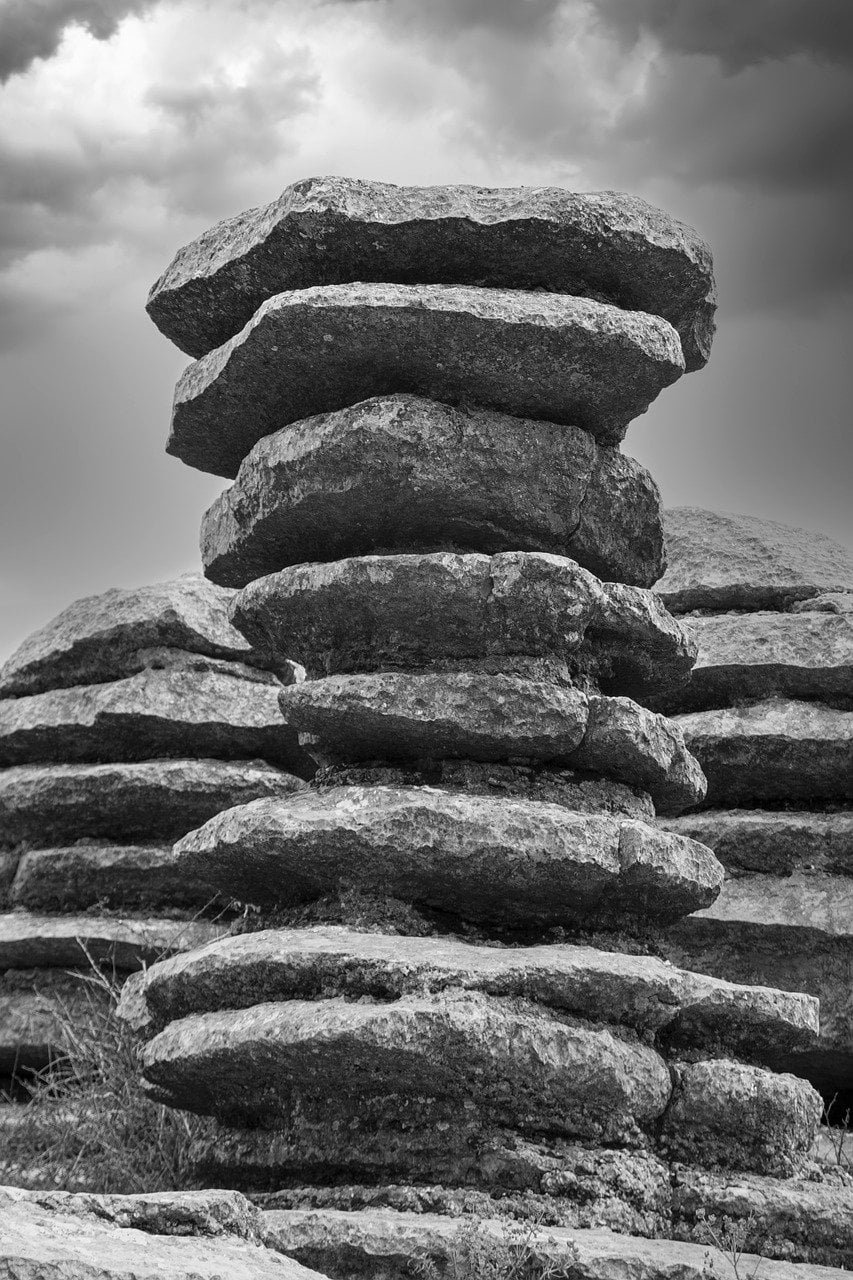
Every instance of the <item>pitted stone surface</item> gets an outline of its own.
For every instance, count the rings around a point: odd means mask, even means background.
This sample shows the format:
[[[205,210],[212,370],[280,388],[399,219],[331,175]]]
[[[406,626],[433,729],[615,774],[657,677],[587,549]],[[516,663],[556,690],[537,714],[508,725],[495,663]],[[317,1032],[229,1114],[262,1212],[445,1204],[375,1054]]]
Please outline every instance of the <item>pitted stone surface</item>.
[[[698,644],[699,653],[689,682],[674,694],[669,710],[687,710],[731,706],[743,701],[777,696],[828,701],[853,706],[853,615],[818,611],[789,613],[758,612],[691,616],[686,622]]]
[[[167,1026],[143,1050],[143,1074],[159,1095],[184,1108],[237,1120],[287,1117],[300,1093],[321,1100],[329,1115],[357,1112],[361,1098],[381,1098],[391,1112],[396,1097],[467,1101],[481,1116],[507,1122],[524,1131],[618,1138],[638,1125],[648,1127],[661,1115],[670,1097],[670,1074],[655,1050],[606,1029],[572,1025],[542,1010],[473,993],[405,996],[389,1004],[355,1003],[336,998],[319,1001],[284,1001],[190,1016]]]
[[[110,683],[83,685],[0,701],[0,765],[56,761],[132,761],[163,757],[210,757],[267,759],[305,777],[313,772],[311,762],[300,747],[295,733],[282,724],[276,699],[282,684],[272,675],[253,673],[264,678],[244,678],[251,668],[232,663],[233,671],[149,670]]]
[[[336,996],[393,1000],[403,995],[435,993],[450,989],[476,990],[497,997],[522,997],[579,1017],[631,1026],[641,1032],[665,1033],[667,1041],[727,1044],[736,1051],[772,1055],[791,1048],[806,1048],[814,1042],[818,1027],[817,1003],[812,998],[759,987],[743,987],[678,969],[652,956],[633,956],[568,945],[503,948],[475,946],[454,939],[401,937],[326,926],[304,929],[270,930],[224,938],[192,952],[162,961],[147,969],[141,994],[154,1028],[194,1013],[247,1007],[255,1003]]]
[[[118,679],[175,656],[180,660],[187,652],[257,665],[266,665],[229,621],[228,610],[233,594],[208,582],[200,575],[190,574],[165,583],[133,589],[114,589],[75,602],[26,639],[0,670],[0,697],[40,693],[46,690]]]
[[[202,908],[211,901],[211,890],[203,881],[190,879],[178,870],[171,845],[127,845],[80,843],[66,847],[28,851],[21,856],[9,893],[10,905],[34,911],[83,911],[97,906],[130,910],[148,908]]]
[[[262,801],[225,811],[180,841],[175,848],[190,875],[207,877],[213,885],[242,900],[262,904],[307,902],[348,885],[478,920],[553,923],[634,915],[674,919],[714,900],[721,886],[722,869],[708,849],[637,821],[600,814],[579,814],[550,803],[465,795],[431,788],[344,787],[294,796],[290,801]]]
[[[659,490],[645,469],[616,450],[600,447],[589,433],[574,427],[511,417],[472,405],[460,408],[400,393],[373,399],[291,425],[260,439],[242,462],[235,484],[210,507],[202,523],[201,546],[206,575],[214,581],[234,588],[293,564],[337,559],[382,551],[431,551],[450,548],[491,554],[508,550],[544,551],[570,557],[599,576],[650,588],[664,569]]]
[[[341,177],[315,177],[290,185],[275,202],[219,223],[180,251],[151,291],[146,309],[157,326],[183,350],[196,357],[225,341],[242,327],[265,299],[284,290],[357,280],[474,284],[519,289],[535,288],[605,298],[621,306],[660,314],[679,331],[688,368],[699,368],[707,361],[714,330],[715,290],[710,249],[691,228],[634,196],[614,192],[576,193],[557,188],[406,187]]]
[[[794,1076],[727,1060],[708,1060],[682,1066],[664,1124],[663,1137],[669,1155],[702,1165],[732,1167],[761,1172],[790,1174],[812,1146],[824,1108],[819,1094],[805,1081]]]
[[[286,796],[307,785],[299,778],[261,761],[239,761],[168,759],[132,763],[24,765],[0,770],[0,838],[10,844],[26,841],[42,847],[94,837],[129,840],[176,839],[224,808],[264,796]]]
[[[853,711],[844,711],[817,703],[772,698],[763,702],[724,709],[688,713],[674,718],[691,752],[697,757],[708,779],[707,804],[723,807],[769,802],[789,803],[806,800],[853,800]]]
[[[235,623],[255,644],[296,655],[307,663],[312,676],[374,669],[481,663],[518,655],[562,659],[598,677],[606,693],[659,693],[686,680],[695,657],[695,644],[684,627],[667,613],[653,592],[616,583],[603,583],[570,559],[537,553],[512,552],[493,555],[443,553],[360,557],[330,563],[295,566],[251,583],[235,596],[232,614]]]
[[[728,810],[707,810],[666,820],[665,825],[668,829],[697,840],[711,848],[727,869],[739,875],[745,872],[758,872],[785,877],[798,870],[853,877],[853,811],[821,812],[817,811],[732,809]]]
[[[238,334],[188,367],[177,384],[167,452],[202,470],[234,477],[244,457],[260,438],[290,422],[337,410],[370,397],[405,391],[445,402],[471,401],[504,413],[581,427],[606,446],[620,443],[631,421],[685,371],[679,335],[661,318],[567,295],[458,286],[351,283],[284,292],[266,300]]]
[[[280,691],[281,711],[290,727],[318,742],[322,754],[347,761],[381,759],[392,761],[458,757],[486,761],[518,758],[581,767],[648,791],[659,808],[675,812],[700,801],[706,792],[699,764],[687,752],[680,734],[665,719],[627,699],[612,699],[543,681],[474,672],[412,673],[386,672],[325,677]]]
[[[207,920],[160,919],[147,917],[79,915],[41,915],[16,911],[0,915],[0,968],[58,968],[87,966],[87,950],[95,963],[112,963],[121,970],[138,968],[143,962],[150,963],[170,952],[199,946],[224,933],[224,927]]]
[[[677,613],[694,609],[715,611],[787,609],[795,602],[829,593],[853,591],[853,552],[824,535],[748,516],[689,507],[676,507],[663,512],[668,569],[655,588],[667,606]]]

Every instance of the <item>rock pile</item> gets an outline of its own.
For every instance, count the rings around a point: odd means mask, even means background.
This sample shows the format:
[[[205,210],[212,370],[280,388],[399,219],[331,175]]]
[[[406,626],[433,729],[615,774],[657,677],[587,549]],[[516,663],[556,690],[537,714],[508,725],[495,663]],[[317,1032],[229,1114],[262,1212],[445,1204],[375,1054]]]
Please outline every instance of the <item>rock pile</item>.
[[[282,662],[274,672],[227,619],[231,594],[194,575],[136,590],[115,590],[76,602],[24,643],[0,670],[0,980],[0,1078],[43,1067],[58,1047],[57,999],[79,1020],[92,1008],[92,991],[69,970],[86,969],[88,956],[123,973],[183,947],[194,946],[218,934],[209,886],[177,869],[171,843],[225,807],[257,798],[288,795],[303,787],[314,766],[278,713],[277,692],[300,672]]]
[[[218,1119],[219,1135],[196,1150],[198,1175],[268,1194],[283,1249],[338,1276],[399,1275],[455,1214],[530,1216],[572,1228],[612,1228],[577,1274],[658,1277],[699,1264],[688,1246],[638,1247],[628,1236],[695,1239],[703,1212],[718,1212],[735,1173],[750,1204],[771,1204],[783,1177],[794,1207],[784,1223],[765,1211],[766,1255],[841,1264],[853,1237],[834,1184],[797,1181],[820,1119],[821,1099],[806,1081],[775,1071],[780,1060],[815,1043],[818,1005],[806,996],[700,977],[643,954],[642,935],[714,902],[724,872],[707,846],[654,823],[702,801],[706,783],[680,732],[641,701],[672,696],[696,658],[688,636],[647,587],[662,571],[659,499],[649,475],[614,449],[629,422],[665,386],[708,356],[714,288],[708,249],[690,230],[627,196],[448,188],[415,190],[329,178],[298,184],[273,205],[224,223],[181,252],[152,292],[148,310],[170,338],[198,357],[178,383],[169,450],[189,463],[236,479],[203,520],[205,571],[239,590],[230,616],[253,646],[305,662],[310,679],[279,691],[282,714],[320,765],[309,790],[232,807],[176,843],[179,869],[259,908],[258,929],[155,964],[127,997],[126,1013],[147,1035],[143,1069],[153,1097]],[[827,1229],[806,1232],[816,1194]]]
[[[656,589],[670,609],[683,614],[700,650],[690,683],[663,699],[708,777],[708,795],[701,810],[664,822],[668,830],[693,836],[713,848],[727,869],[727,882],[718,901],[673,929],[671,955],[680,963],[738,981],[766,983],[820,997],[822,1033],[817,1048],[792,1056],[787,1066],[812,1080],[829,1101],[837,1092],[836,1116],[853,1103],[853,635],[853,554],[824,537],[752,518],[686,508],[665,514],[670,567]]]

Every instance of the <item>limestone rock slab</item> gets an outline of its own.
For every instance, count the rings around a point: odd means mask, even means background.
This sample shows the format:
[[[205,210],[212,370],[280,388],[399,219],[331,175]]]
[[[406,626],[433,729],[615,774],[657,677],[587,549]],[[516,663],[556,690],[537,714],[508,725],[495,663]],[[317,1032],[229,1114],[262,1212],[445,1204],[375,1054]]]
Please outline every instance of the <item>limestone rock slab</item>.
[[[76,686],[0,701],[0,765],[58,761],[131,761],[175,756],[264,759],[310,778],[314,766],[299,745],[296,734],[281,722],[277,700],[281,684],[272,674],[263,679],[242,678],[249,669],[235,663],[233,672],[151,669],[123,679],[101,684]]]
[[[342,927],[328,926],[302,929],[270,930],[224,938],[192,952],[166,959],[147,969],[140,993],[155,1028],[187,1015],[274,1001],[339,996],[393,1000],[405,995],[443,992],[449,989],[473,990],[500,997],[522,997],[579,1017],[629,1025],[642,1032],[665,1033],[668,1041],[725,1043],[736,1051],[773,1053],[812,1045],[818,1030],[817,1004],[812,998],[763,988],[739,986],[678,969],[656,958],[567,945],[533,946],[516,949],[476,946],[448,938],[418,938],[355,932]]]
[[[176,387],[167,452],[196,468],[232,478],[257,440],[291,422],[341,409],[367,398],[403,391],[446,402],[472,401],[499,412],[583,428],[606,446],[620,443],[630,422],[685,371],[679,336],[668,322],[644,312],[626,311],[588,299],[562,295],[460,286],[351,283],[284,292],[265,300],[240,332],[187,368]]]
[[[210,507],[202,522],[201,551],[207,577],[234,588],[293,564],[340,559],[389,549],[404,551],[456,550],[489,554],[510,550],[544,551],[572,558],[602,578],[650,587],[664,570],[659,491],[646,470],[616,450],[601,447],[586,430],[512,417],[472,405],[459,408],[411,395],[399,394],[374,399],[295,423],[261,438],[242,461],[235,483]]]
[[[65,1048],[64,1021],[59,1012],[71,1019],[75,1028],[81,1029],[105,1003],[100,992],[84,981],[83,976],[61,969],[23,969],[7,968],[0,976],[0,1077],[9,1078],[25,1072],[43,1070]],[[86,966],[85,956],[79,951],[77,963]]]
[[[175,839],[221,810],[263,796],[285,796],[305,787],[303,780],[262,761],[239,761],[167,759],[132,763],[24,765],[0,770],[0,833],[9,844],[26,841],[40,848],[88,837],[143,841]]]
[[[0,1241],[0,1275],[16,1280],[129,1280],[250,1280],[319,1280],[320,1274],[275,1251],[261,1246],[255,1233],[250,1233],[240,1219],[240,1196],[230,1192],[161,1193],[144,1196],[104,1196],[25,1191],[11,1187],[0,1188],[0,1213],[4,1225]],[[230,1221],[218,1207],[230,1197],[232,1201]],[[248,1221],[252,1210],[248,1206],[244,1216]]]
[[[87,949],[95,963],[112,963],[120,970],[135,969],[173,951],[202,945],[223,934],[225,927],[208,920],[97,915],[42,915],[21,911],[0,914],[0,968],[56,968],[85,966]]]
[[[742,614],[695,615],[686,620],[700,650],[689,682],[675,693],[670,710],[685,710],[729,706],[745,701],[776,696],[853,703],[853,615],[810,610],[793,613],[761,612]]]
[[[380,759],[396,760],[459,757],[488,761],[521,758],[581,767],[648,791],[658,807],[675,812],[701,801],[706,791],[699,764],[690,756],[677,729],[665,719],[627,699],[612,699],[541,680],[474,672],[411,673],[387,672],[326,677],[281,690],[280,704],[283,717],[309,747],[317,743],[323,755],[346,761]]]
[[[357,557],[329,563],[294,566],[251,583],[235,596],[232,614],[235,624],[255,645],[293,654],[306,663],[311,675],[437,665],[479,665],[498,670],[504,658],[555,658],[594,674],[607,693],[660,693],[686,680],[695,657],[695,643],[684,627],[668,614],[653,592],[617,583],[603,583],[570,559],[538,553],[510,552],[494,555],[442,553]]]
[[[545,802],[470,796],[429,788],[351,787],[299,794],[288,801],[260,801],[224,812],[177,843],[176,850],[189,875],[203,877],[229,894],[257,904],[293,904],[318,898],[346,884],[418,903],[472,919],[533,923],[614,917],[624,913],[672,919],[713,901],[719,890],[723,870],[706,848],[636,821],[599,814],[579,814]]]
[[[347,1116],[365,1098],[382,1098],[392,1110],[395,1096],[435,1098],[468,1106],[523,1130],[618,1138],[637,1125],[648,1127],[661,1115],[671,1095],[670,1075],[661,1057],[647,1046],[606,1029],[576,1026],[544,1013],[473,993],[464,995],[405,996],[389,1004],[354,1003],[337,998],[314,1001],[284,1001],[190,1016],[169,1025],[144,1047],[143,1076],[171,1105],[240,1120],[288,1114],[301,1094],[321,1099],[328,1112]]]
[[[664,511],[664,528],[668,566],[656,589],[668,607],[676,613],[694,609],[721,611],[731,609],[757,610],[786,609],[794,602],[834,592],[853,592],[853,551],[821,534],[754,517],[691,507],[675,507]]]
[[[557,188],[406,187],[342,177],[315,177],[290,185],[273,203],[219,223],[180,251],[149,293],[147,309],[156,326],[183,350],[196,357],[225,341],[245,324],[265,299],[284,290],[357,280],[474,284],[519,289],[536,288],[606,298],[618,305],[662,315],[679,331],[688,368],[699,368],[707,361],[714,330],[715,290],[710,250],[692,229],[636,197],[616,192],[576,193]]]
[[[824,872],[833,875],[853,877],[853,810],[830,812],[785,809],[776,811],[744,809],[719,810],[713,809],[668,819],[663,823],[668,829],[697,840],[711,848],[727,869],[739,873],[765,873],[769,875],[788,876],[795,871]]]
[[[853,711],[844,711],[820,704],[779,698],[731,708],[689,713],[674,717],[674,722],[681,730],[688,747],[699,761],[708,781],[707,804],[721,807],[780,801],[853,800]]]
[[[62,848],[35,849],[22,854],[9,893],[10,905],[38,912],[83,911],[99,905],[108,909],[142,909],[146,908],[199,909],[211,902],[211,890],[204,882],[190,880],[178,870],[171,845],[124,845],[82,842]]]
[[[115,589],[76,601],[22,643],[0,670],[0,697],[17,696],[80,684],[91,684],[121,678],[146,668],[161,650],[167,657],[176,651],[223,658],[253,665],[266,665],[229,621],[228,610],[233,594],[205,580],[201,575],[190,574],[165,583],[131,589]]]

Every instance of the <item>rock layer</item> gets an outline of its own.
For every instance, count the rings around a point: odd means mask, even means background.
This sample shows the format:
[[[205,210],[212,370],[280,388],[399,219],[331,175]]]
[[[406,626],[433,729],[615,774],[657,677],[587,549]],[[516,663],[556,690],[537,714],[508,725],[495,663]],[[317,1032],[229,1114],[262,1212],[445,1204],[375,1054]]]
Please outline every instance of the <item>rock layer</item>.
[[[504,413],[581,427],[606,446],[620,443],[631,420],[685,370],[679,337],[667,322],[650,315],[564,295],[437,285],[403,285],[380,283],[313,287],[269,297],[237,335],[187,368],[177,385],[167,451],[193,467],[233,478],[245,456],[261,437],[291,422],[340,409],[367,398],[405,391],[444,402],[472,401]]]
[[[557,188],[490,189],[467,186],[416,188],[345,178],[311,178],[288,187],[277,201],[220,223],[180,251],[150,292],[147,309],[157,326],[183,350],[196,357],[221,344],[243,327],[266,298],[286,290],[353,281],[474,284],[517,289],[542,288],[570,294],[604,297],[618,305],[662,315],[679,331],[688,368],[699,368],[708,358],[714,325],[715,293],[710,252],[694,231],[637,198],[613,192],[573,193]]]

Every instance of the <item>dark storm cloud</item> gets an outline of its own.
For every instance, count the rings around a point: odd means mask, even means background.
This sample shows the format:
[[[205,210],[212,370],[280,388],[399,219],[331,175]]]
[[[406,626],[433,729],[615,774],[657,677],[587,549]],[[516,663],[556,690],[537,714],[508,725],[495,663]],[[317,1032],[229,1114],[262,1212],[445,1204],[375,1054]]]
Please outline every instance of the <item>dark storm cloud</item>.
[[[0,83],[25,70],[37,59],[48,58],[56,52],[66,28],[73,24],[82,26],[98,39],[107,39],[114,34],[123,18],[150,9],[157,0],[4,0],[0,0]]]

